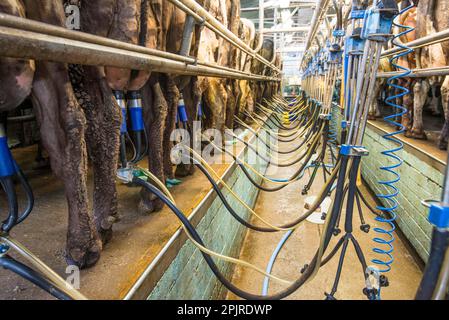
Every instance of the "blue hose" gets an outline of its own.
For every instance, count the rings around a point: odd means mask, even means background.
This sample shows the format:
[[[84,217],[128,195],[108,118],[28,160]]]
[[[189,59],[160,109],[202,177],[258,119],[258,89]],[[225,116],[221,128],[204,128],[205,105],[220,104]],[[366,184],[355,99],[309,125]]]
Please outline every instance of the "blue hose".
[[[382,200],[383,205],[377,206],[377,209],[385,213],[385,217],[379,216],[374,219],[385,227],[377,227],[373,229],[378,236],[373,239],[376,247],[372,250],[381,257],[372,260],[379,268],[379,272],[384,273],[391,271],[391,265],[394,261],[393,253],[394,249],[393,243],[395,239],[394,234],[396,227],[394,223],[397,217],[396,209],[399,205],[397,198],[399,194],[399,190],[396,185],[400,180],[400,175],[397,171],[404,161],[396,154],[403,149],[403,143],[394,137],[404,132],[405,130],[404,126],[396,121],[396,118],[400,118],[408,112],[404,106],[396,105],[395,100],[404,96],[410,93],[408,89],[393,83],[397,79],[408,76],[412,71],[397,64],[398,59],[411,53],[414,50],[396,41],[398,38],[414,30],[414,28],[398,24],[394,21],[394,25],[405,30],[394,37],[392,43],[405,51],[394,56],[390,59],[390,63],[396,68],[403,71],[401,74],[390,77],[387,81],[387,85],[401,91],[400,93],[389,97],[385,100],[386,104],[398,112],[383,119],[389,124],[400,129],[392,133],[384,134],[384,139],[397,145],[398,146],[380,153],[394,160],[394,164],[380,167],[380,169],[393,176],[388,180],[381,180],[377,183],[386,187],[388,191],[385,193],[377,194],[377,197]],[[398,16],[403,14],[415,5],[412,4],[399,12]]]
[[[265,271],[269,274],[271,274],[273,268],[276,260],[280,252],[289,238],[293,234],[294,230],[290,230],[284,235],[273,253],[271,257],[268,265]],[[268,291],[270,278],[266,276],[264,279],[263,286],[262,294],[263,296],[267,296],[268,295]]]

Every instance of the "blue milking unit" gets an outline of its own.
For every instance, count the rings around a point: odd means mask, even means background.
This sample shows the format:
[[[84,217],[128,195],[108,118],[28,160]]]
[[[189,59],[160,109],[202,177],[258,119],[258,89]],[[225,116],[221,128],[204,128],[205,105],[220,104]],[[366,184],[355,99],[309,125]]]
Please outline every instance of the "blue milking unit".
[[[3,125],[0,124],[0,165],[1,163],[0,170],[0,178],[5,178],[10,177],[16,174],[17,172],[17,168],[14,160],[8,146],[8,143],[5,130],[4,129]]]
[[[183,98],[181,95],[181,98],[179,100],[177,110],[177,114],[176,121],[178,125],[182,124],[186,130],[186,126],[188,122],[188,117],[187,115],[185,103]]]
[[[142,97],[139,91],[128,91],[126,95],[123,91],[112,91],[121,110],[122,116],[122,121],[120,129],[120,157],[121,167],[126,168],[130,162],[130,164],[134,164],[142,160],[148,151],[148,140],[143,117]],[[128,162],[127,155],[127,142],[129,142],[134,150],[134,154],[132,159]],[[145,139],[144,144],[144,149],[142,149],[142,135]],[[133,141],[128,132],[129,131],[132,133]]]
[[[7,218],[3,223],[1,227],[1,231],[8,234],[10,230],[18,224],[24,221],[32,211],[34,204],[34,198],[32,190],[25,176],[15,161],[8,146],[6,131],[2,123],[0,126],[0,182],[7,196],[9,209]],[[15,188],[14,179],[17,179],[25,192],[27,199],[27,204],[24,210],[20,214],[19,211]]]
[[[130,127],[131,131],[136,132],[141,132],[145,130],[144,122],[143,120],[143,116],[142,99],[139,91],[129,91],[127,94],[127,98],[128,102],[127,103],[128,109],[130,116],[130,122],[131,126]]]
[[[74,289],[33,254],[16,240],[12,239],[10,233],[13,228],[24,221],[32,211],[34,206],[34,196],[30,185],[24,174],[15,161],[8,145],[6,131],[2,123],[0,125],[0,182],[7,199],[7,218],[2,222],[0,232],[0,267],[10,271],[30,282],[48,293],[57,299],[66,300],[77,298],[85,298]],[[18,197],[15,188],[15,182],[16,180],[23,190],[27,199],[24,207],[19,210]],[[18,255],[23,257],[27,264],[21,262],[11,255],[12,250]]]

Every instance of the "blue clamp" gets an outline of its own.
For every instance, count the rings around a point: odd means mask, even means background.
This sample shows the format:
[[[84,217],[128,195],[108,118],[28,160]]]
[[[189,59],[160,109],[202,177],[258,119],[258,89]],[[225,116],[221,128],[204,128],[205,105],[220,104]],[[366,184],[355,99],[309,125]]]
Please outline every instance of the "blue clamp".
[[[381,8],[373,7],[366,11],[364,21],[364,23],[361,34],[361,38],[381,42],[386,42],[389,38],[393,36],[391,33],[394,18],[398,12],[397,8]]]
[[[339,29],[335,29],[337,30],[334,30],[332,34],[333,34],[334,37],[339,38],[344,37],[345,35],[345,30]]]
[[[344,120],[342,120],[341,125],[342,130],[343,129],[347,129],[348,125],[348,121]]]
[[[431,224],[438,228],[449,228],[449,206],[444,206],[440,204],[433,204],[430,206],[430,210],[428,219]]]
[[[343,144],[342,146],[341,144],[340,153],[341,155],[352,156],[365,156],[369,155],[369,154],[368,150],[364,147],[362,146],[358,146]]]
[[[365,45],[365,39],[363,39],[360,35],[361,30],[359,29],[355,29],[357,30],[354,30],[353,34],[347,37],[346,40],[346,45],[348,54],[353,55],[359,55],[363,54]]]
[[[365,16],[365,10],[362,10],[352,9],[350,16],[350,20],[355,19],[363,19]]]

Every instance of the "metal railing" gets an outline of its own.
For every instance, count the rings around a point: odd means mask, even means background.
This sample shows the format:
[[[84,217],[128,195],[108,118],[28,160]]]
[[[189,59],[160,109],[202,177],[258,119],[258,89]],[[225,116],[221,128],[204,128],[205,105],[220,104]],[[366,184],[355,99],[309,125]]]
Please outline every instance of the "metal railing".
[[[213,63],[198,61],[194,58],[144,47],[86,33],[70,30],[60,27],[5,14],[0,13],[0,56],[15,58],[41,60],[85,65],[114,67],[177,74],[259,81],[280,81],[280,76],[270,76],[258,75],[236,69],[230,68]],[[186,12],[235,46],[261,62],[276,73],[281,73],[281,70],[258,54],[199,5],[195,1],[181,0],[169,0]]]

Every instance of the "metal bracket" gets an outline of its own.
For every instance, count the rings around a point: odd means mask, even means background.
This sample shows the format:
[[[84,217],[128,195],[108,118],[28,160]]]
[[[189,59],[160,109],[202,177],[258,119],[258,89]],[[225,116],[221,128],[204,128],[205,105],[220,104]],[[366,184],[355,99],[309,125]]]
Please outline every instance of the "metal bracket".
[[[436,204],[434,203],[430,205],[429,217],[428,218],[429,222],[435,226],[435,227],[440,228],[446,229],[449,228],[449,206],[439,203]]]
[[[369,154],[369,152],[365,147],[361,146],[346,145],[342,145],[340,150],[340,154],[350,156],[368,156]]]

